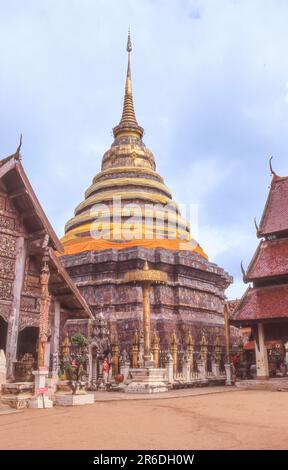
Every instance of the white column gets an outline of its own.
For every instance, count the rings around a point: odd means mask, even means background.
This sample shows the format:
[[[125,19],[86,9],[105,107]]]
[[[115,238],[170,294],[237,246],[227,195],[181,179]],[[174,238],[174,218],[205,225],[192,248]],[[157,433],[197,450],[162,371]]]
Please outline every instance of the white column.
[[[184,381],[186,382],[190,382],[191,380],[191,364],[189,356],[184,358],[183,371]]]
[[[268,361],[267,350],[265,344],[264,326],[263,323],[258,323],[258,346],[256,340],[255,343],[256,362],[257,374],[257,379],[268,379],[269,377],[269,372]]]
[[[13,372],[13,362],[16,361],[17,347],[18,336],[19,320],[20,310],[21,294],[23,285],[25,269],[26,253],[26,245],[24,237],[18,237],[16,241],[16,251],[15,272],[15,276],[13,288],[13,297],[10,316],[8,322],[7,340],[6,349],[7,373],[7,378],[12,378]]]
[[[172,356],[171,353],[168,357],[168,360],[166,364],[167,377],[168,383],[172,383],[174,382],[173,365],[174,365]]]

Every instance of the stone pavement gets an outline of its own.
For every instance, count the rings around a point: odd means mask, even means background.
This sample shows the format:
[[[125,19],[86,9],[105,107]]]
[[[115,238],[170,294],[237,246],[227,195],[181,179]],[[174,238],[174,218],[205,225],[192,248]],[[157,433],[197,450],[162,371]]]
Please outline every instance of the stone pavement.
[[[288,391],[288,377],[282,377],[284,378],[278,377],[280,378],[271,378],[268,380],[259,380],[255,379],[247,380],[243,380],[236,382],[236,388],[240,389],[241,390],[251,390],[274,391]]]
[[[12,413],[19,412],[19,410],[14,409],[7,405],[1,404],[1,401],[0,403],[0,415],[4,415]]]
[[[151,394],[130,394],[122,392],[114,392],[98,391],[94,392],[95,398],[95,402],[113,401],[134,400],[153,400],[177,398],[183,398],[192,396],[209,395],[218,393],[222,393],[239,391],[240,390],[233,386],[219,386],[211,387],[203,387],[186,389],[172,390],[167,392]]]

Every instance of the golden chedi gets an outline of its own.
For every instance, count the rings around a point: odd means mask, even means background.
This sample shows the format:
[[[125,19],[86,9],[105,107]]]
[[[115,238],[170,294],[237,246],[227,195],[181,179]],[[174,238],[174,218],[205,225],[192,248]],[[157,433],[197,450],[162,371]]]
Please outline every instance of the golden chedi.
[[[170,191],[157,171],[153,154],[147,149],[142,140],[144,130],[138,123],[135,115],[132,92],[130,59],[131,43],[129,34],[127,47],[128,63],[123,110],[119,124],[113,129],[114,141],[111,147],[103,156],[101,169],[86,192],[84,201],[76,207],[75,216],[67,222],[62,240],[65,250],[61,260],[80,290],[86,301],[95,315],[103,315],[108,322],[111,337],[119,337],[119,352],[125,350],[132,360],[143,345],[143,308],[149,304],[149,316],[151,320],[151,329],[159,339],[159,368],[162,360],[161,350],[170,345],[172,333],[176,335],[177,344],[184,344],[189,331],[195,343],[200,343],[203,331],[212,345],[217,336],[224,336],[223,308],[226,289],[232,279],[222,268],[209,261],[206,255],[190,234],[189,224],[181,216],[177,203],[173,201]],[[149,293],[142,291],[142,279],[137,277],[130,283],[128,273],[141,273],[146,260],[152,272],[161,272],[167,281],[163,283],[151,282]],[[80,331],[89,336],[90,327],[81,321],[79,325],[71,324],[71,331],[78,327]]]
[[[92,185],[88,188],[85,194],[85,200],[76,207],[74,217],[68,221],[65,227],[65,235],[61,240],[65,248],[65,253],[70,254],[93,250],[101,250],[109,248],[121,249],[131,246],[160,247],[179,250],[194,250],[200,254],[206,256],[199,245],[191,238],[189,224],[181,216],[178,206],[172,199],[171,192],[157,172],[153,154],[146,147],[142,140],[143,134],[143,128],[138,124],[135,114],[133,101],[131,77],[130,54],[132,47],[129,33],[127,46],[128,56],[128,63],[123,110],[120,122],[113,130],[115,139],[111,147],[103,156],[101,171],[94,177]]]

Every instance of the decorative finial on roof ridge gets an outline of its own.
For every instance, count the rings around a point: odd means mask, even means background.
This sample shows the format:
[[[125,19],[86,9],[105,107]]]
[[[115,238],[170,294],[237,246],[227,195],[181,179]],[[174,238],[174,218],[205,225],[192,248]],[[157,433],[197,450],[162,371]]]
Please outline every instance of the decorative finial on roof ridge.
[[[256,217],[254,217],[254,224],[257,232],[258,234],[259,228],[259,227],[257,223]]]
[[[22,134],[21,132],[20,137],[19,144],[15,153],[15,158],[19,160],[21,159],[21,155],[20,152],[22,145]]]
[[[271,175],[276,176],[278,176],[275,172],[272,166],[272,162],[273,156],[271,156],[269,160],[269,164]]]
[[[240,265],[243,278],[244,283],[246,278],[246,273],[244,268],[243,266],[243,262],[242,259]]]

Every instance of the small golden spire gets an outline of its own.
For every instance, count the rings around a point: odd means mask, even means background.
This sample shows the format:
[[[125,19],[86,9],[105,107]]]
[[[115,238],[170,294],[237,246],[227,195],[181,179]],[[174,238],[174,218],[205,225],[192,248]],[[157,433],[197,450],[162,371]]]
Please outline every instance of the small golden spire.
[[[131,39],[130,30],[129,28],[128,35],[127,45],[126,49],[128,53],[128,62],[125,87],[125,92],[123,108],[122,116],[120,122],[113,130],[115,138],[121,134],[126,135],[136,135],[141,138],[143,135],[143,128],[138,125],[137,120],[135,115],[133,99],[132,88],[131,68],[130,59],[130,54],[132,50],[132,44]]]

